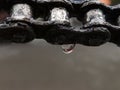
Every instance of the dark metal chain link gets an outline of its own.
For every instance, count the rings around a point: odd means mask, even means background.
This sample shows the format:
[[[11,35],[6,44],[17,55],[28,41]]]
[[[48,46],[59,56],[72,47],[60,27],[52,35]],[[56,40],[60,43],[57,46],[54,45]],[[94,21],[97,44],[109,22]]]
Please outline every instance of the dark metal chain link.
[[[29,42],[36,38],[37,39],[43,39],[52,44],[58,45],[69,44],[81,44],[89,46],[98,46],[103,44],[107,42],[111,42],[114,43],[119,46],[120,44],[120,5],[111,6],[105,5],[100,2],[97,0],[28,0],[1,0],[0,3],[0,11],[5,11],[8,13],[8,17],[4,18],[6,19],[1,19],[0,24],[0,41],[2,42],[6,41],[18,43],[24,43]],[[79,28],[74,27],[71,23],[70,20],[71,18],[75,18],[82,23]]]

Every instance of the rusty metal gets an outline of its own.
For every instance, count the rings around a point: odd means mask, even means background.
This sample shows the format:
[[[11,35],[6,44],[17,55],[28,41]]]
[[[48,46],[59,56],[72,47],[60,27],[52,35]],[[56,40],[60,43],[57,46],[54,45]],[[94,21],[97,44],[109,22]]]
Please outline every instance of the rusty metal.
[[[24,43],[29,42],[35,39],[35,38],[39,39],[43,39],[52,44],[58,45],[71,44],[81,44],[89,46],[98,46],[103,44],[107,42],[111,42],[114,43],[119,46],[120,44],[120,5],[111,6],[105,5],[101,3],[97,0],[1,0],[0,3],[0,11],[4,11],[8,13],[8,14],[5,19],[0,19],[0,41],[5,42],[7,41],[17,43]],[[70,21],[71,17],[72,19],[73,17],[78,19],[82,24],[79,29],[73,27]]]

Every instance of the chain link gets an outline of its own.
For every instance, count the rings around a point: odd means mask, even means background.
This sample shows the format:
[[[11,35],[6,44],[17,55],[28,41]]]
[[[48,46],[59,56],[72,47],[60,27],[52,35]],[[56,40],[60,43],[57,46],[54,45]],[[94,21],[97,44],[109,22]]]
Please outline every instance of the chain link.
[[[0,11],[5,10],[9,15],[4,20],[0,19],[0,41],[6,41],[18,43],[24,43],[29,42],[36,38],[39,39],[43,39],[52,44],[58,45],[71,44],[81,44],[89,46],[98,46],[103,44],[107,42],[111,42],[119,46],[120,44],[120,5],[111,6],[105,5],[100,2],[97,0],[28,0],[1,0],[0,3]],[[82,24],[79,29],[73,26],[70,21],[71,18],[75,18],[79,21],[83,23]]]

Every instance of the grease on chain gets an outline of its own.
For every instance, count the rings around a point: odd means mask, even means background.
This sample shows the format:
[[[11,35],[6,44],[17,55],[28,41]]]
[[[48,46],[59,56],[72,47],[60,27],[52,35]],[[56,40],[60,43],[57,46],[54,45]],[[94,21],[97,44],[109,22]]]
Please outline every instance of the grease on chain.
[[[114,43],[119,46],[120,44],[120,5],[111,6],[105,5],[101,3],[97,0],[28,0],[23,0],[25,1],[19,0],[1,0],[1,5],[0,10],[8,12],[9,16],[8,14],[5,19],[0,19],[1,20],[0,25],[0,41],[7,41],[17,43],[24,43],[29,42],[35,39],[35,38],[40,39],[44,39],[48,42],[52,44],[59,45],[68,45],[68,47],[64,46],[62,46],[63,50],[69,53],[75,46],[75,44],[81,44],[89,46],[99,46],[107,42],[111,42]],[[72,26],[72,25],[69,19],[73,17],[76,18],[84,25],[81,25],[79,29]],[[9,6],[4,7],[5,4]]]

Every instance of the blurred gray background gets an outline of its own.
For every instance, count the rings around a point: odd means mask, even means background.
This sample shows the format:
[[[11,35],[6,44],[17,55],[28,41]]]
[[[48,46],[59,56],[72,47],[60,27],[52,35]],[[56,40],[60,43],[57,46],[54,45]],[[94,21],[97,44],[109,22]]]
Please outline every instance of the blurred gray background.
[[[68,55],[64,54],[61,49],[60,46],[57,46],[51,45],[42,40],[36,40],[32,42],[25,45],[19,45],[15,44],[7,45],[1,45],[0,48],[0,90],[120,90],[120,48],[115,45],[109,43],[99,47],[88,47],[80,45],[77,45],[73,53],[72,53]]]
[[[0,90],[120,90],[120,48],[113,44],[108,43],[99,47],[89,47],[81,45],[77,45],[73,53],[67,55],[63,53],[61,48],[62,47],[49,44],[43,40],[34,40],[34,41],[27,44],[1,44],[0,47]]]

